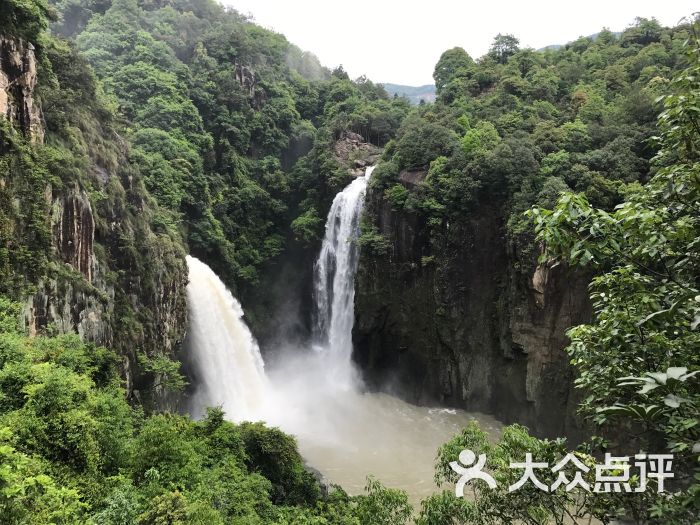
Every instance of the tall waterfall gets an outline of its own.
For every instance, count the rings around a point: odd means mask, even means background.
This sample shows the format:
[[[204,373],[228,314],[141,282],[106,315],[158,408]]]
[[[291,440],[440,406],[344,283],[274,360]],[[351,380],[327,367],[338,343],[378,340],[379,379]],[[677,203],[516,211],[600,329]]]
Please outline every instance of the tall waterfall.
[[[278,376],[277,381],[268,380],[257,343],[242,318],[243,312],[240,304],[211,269],[196,258],[188,256],[189,281],[187,291],[190,322],[186,345],[188,360],[196,387],[190,403],[190,413],[199,417],[206,406],[221,406],[232,420],[261,419],[284,422],[293,412],[299,420],[296,409],[309,404],[305,401],[292,408],[288,392],[284,392]],[[316,323],[315,336],[322,349],[312,360],[304,360],[304,376],[315,376],[314,383],[320,386],[319,379],[323,379],[324,389],[346,390],[355,385],[355,373],[350,361],[352,350],[352,329],[354,321],[354,278],[358,262],[358,248],[356,243],[366,187],[373,168],[368,168],[364,176],[356,179],[335,197],[327,219],[325,235],[319,257],[315,265],[314,292],[316,303]],[[284,375],[282,382],[292,385],[302,370],[297,369]],[[294,359],[290,359],[286,367],[293,368]]]
[[[314,288],[314,296],[316,304],[316,319],[315,334],[317,341],[335,357],[335,362],[342,367],[348,365],[352,352],[352,330],[354,322],[354,279],[357,268],[359,250],[356,242],[359,235],[359,222],[363,206],[367,183],[375,167],[369,167],[366,171],[365,175],[356,179],[335,197],[328,215],[325,228],[325,235],[320,253],[315,265]]]
[[[199,417],[203,408],[209,406],[222,406],[228,417],[235,420],[256,419],[264,404],[268,385],[264,372],[263,363],[257,343],[243,320],[243,311],[240,304],[211,269],[198,259],[187,255],[189,278],[187,297],[189,316],[189,330],[186,343],[189,364],[196,379],[197,388],[191,402],[191,413]]]

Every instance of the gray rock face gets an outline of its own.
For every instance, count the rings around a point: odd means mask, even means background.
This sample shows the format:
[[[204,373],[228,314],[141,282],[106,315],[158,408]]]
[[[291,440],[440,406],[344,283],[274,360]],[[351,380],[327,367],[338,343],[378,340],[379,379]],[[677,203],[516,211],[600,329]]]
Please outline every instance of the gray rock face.
[[[452,226],[446,245],[435,249],[433,258],[424,226],[417,219],[397,213],[377,194],[369,194],[368,209],[380,231],[391,241],[392,251],[381,260],[362,253],[356,285],[355,357],[373,387],[392,391],[413,402],[422,403],[438,402],[475,411],[492,413],[506,422],[518,422],[526,425],[538,436],[566,435],[575,440],[582,438],[587,431],[575,417],[576,395],[572,387],[573,374],[564,351],[567,341],[564,333],[568,327],[586,321],[590,315],[586,278],[563,268],[535,268],[519,271],[505,236],[505,227],[497,211],[485,206],[475,212],[469,224],[458,230]],[[405,173],[405,185],[420,178],[420,174]]]
[[[95,255],[95,218],[92,206],[85,191],[76,187],[53,194],[49,187],[46,195],[50,205],[53,250],[57,263],[63,265],[55,275],[47,277],[37,284],[37,292],[27,300],[25,308],[25,319],[30,336],[44,332],[47,328],[58,333],[78,333],[83,339],[101,345],[112,346],[114,342],[113,320],[115,292],[114,285],[107,282],[108,265],[99,263]]]
[[[96,287],[89,287],[77,280],[73,282],[57,278],[44,280],[37,285],[38,291],[29,298],[25,307],[25,320],[30,335],[37,335],[50,327],[58,333],[78,333],[82,339],[104,346],[113,346],[114,336],[112,324],[114,289],[106,286]]]
[[[255,88],[257,84],[257,80],[252,70],[246,66],[239,64],[235,64],[235,76],[240,85],[248,92],[249,96],[253,97],[255,93]]]
[[[140,186],[136,185],[131,172],[116,162],[110,167],[99,166],[93,158],[89,158],[91,165],[85,174],[56,188],[47,183],[44,193],[46,214],[50,218],[51,238],[50,265],[25,302],[24,316],[29,335],[45,333],[78,333],[84,340],[113,348],[123,355],[123,372],[130,395],[138,396],[138,390],[151,387],[138,371],[137,351],[151,355],[175,355],[186,329],[186,309],[185,290],[187,275],[183,249],[178,240],[156,234],[151,230],[149,217],[153,213]],[[44,138],[40,107],[36,101],[37,65],[33,46],[19,39],[0,37],[0,118],[5,118],[31,142],[40,145]],[[252,90],[255,83],[251,71],[241,71],[241,81]],[[126,145],[119,141],[114,151],[124,163],[127,156]],[[154,403],[167,408],[168,394],[157,391]],[[91,201],[90,190],[100,189],[107,198]],[[0,184],[7,188],[6,181],[4,173]]]
[[[258,89],[258,79],[253,69],[239,63],[234,63],[234,74],[236,80],[244,91],[250,98],[254,108],[259,109],[266,103],[266,98],[265,91],[261,89]]]
[[[161,249],[161,245],[154,242],[151,246],[141,245],[139,256],[148,261],[148,275],[145,267],[138,267],[132,254],[120,255],[120,244],[125,237],[138,245],[145,241],[136,239],[144,234],[148,237],[153,235],[150,231],[138,232],[127,215],[121,216],[118,211],[107,219],[111,229],[96,236],[97,215],[86,192],[76,187],[59,193],[51,199],[53,250],[59,269],[37,284],[37,290],[25,303],[25,319],[29,334],[34,335],[48,331],[60,333],[78,333],[84,340],[113,348],[124,356],[123,371],[130,394],[139,395],[131,389],[148,387],[138,382],[133,374],[137,369],[137,349],[151,355],[174,355],[184,337],[186,326],[185,290],[187,275],[182,253]],[[163,391],[163,401],[169,398]]]
[[[351,175],[355,177],[363,176],[367,167],[376,164],[381,154],[381,149],[365,141],[361,135],[350,131],[345,131],[334,144],[333,148],[335,157],[341,165],[347,166]]]
[[[404,170],[399,174],[398,178],[401,183],[406,187],[413,188],[423,181],[427,175],[427,171],[423,169],[414,169],[412,170]]]
[[[66,263],[82,274],[86,281],[91,283],[93,278],[94,256],[93,250],[95,229],[95,224],[91,204],[85,192],[72,190],[56,199],[53,205],[53,236],[56,249],[60,258]]]
[[[7,38],[0,36],[0,113],[27,136],[37,142],[43,142],[44,132],[41,122],[41,111],[34,99],[34,91],[37,80],[37,65],[33,45],[16,38]]]

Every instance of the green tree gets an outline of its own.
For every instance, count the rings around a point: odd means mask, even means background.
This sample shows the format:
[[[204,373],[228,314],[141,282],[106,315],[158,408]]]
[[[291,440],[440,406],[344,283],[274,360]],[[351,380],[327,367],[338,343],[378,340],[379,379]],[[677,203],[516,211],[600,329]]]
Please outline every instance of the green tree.
[[[510,57],[516,53],[519,49],[519,40],[514,36],[510,34],[499,34],[494,39],[488,53],[488,55],[498,62],[502,64],[506,63]]]
[[[5,0],[0,5],[0,18],[3,22],[3,31],[11,35],[15,35],[25,39],[31,42],[37,42],[39,36],[48,26],[49,21],[55,18],[55,13],[50,7],[46,0]]]
[[[363,496],[358,497],[357,510],[357,515],[360,521],[364,525],[405,525],[412,516],[413,512],[405,492],[398,490],[385,488],[380,482],[375,479],[370,477],[367,481],[365,492]]]
[[[654,161],[656,173],[645,186],[632,186],[625,201],[612,212],[593,208],[584,196],[569,194],[562,197],[553,210],[534,209],[531,214],[537,225],[538,238],[546,248],[542,261],[562,259],[573,265],[592,266],[600,272],[593,280],[591,297],[595,312],[595,321],[569,330],[571,342],[568,350],[579,373],[576,384],[587,393],[581,409],[599,425],[639,425],[643,432],[643,443],[653,451],[661,447],[675,454],[674,469],[679,482],[672,497],[658,498],[653,505],[643,509],[641,519],[667,523],[689,523],[699,510],[698,460],[700,436],[700,389],[697,374],[700,369],[700,291],[697,284],[700,271],[700,181],[697,170],[700,153],[700,129],[697,109],[700,91],[700,46],[695,38],[688,52],[689,66],[672,80],[670,93],[663,97],[664,109],[659,118],[660,150]]]
[[[442,54],[435,67],[433,75],[435,83],[437,94],[440,95],[446,86],[451,82],[458,77],[468,76],[471,68],[474,64],[473,60],[463,48],[456,47],[446,51]]]

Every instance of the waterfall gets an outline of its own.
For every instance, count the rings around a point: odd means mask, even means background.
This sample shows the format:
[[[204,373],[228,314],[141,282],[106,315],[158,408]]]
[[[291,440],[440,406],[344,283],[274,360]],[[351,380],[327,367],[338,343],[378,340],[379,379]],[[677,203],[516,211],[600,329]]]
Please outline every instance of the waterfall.
[[[201,416],[204,407],[221,406],[229,418],[237,421],[256,418],[264,404],[268,386],[258,345],[242,318],[244,314],[240,304],[217,276],[206,264],[191,256],[187,256],[189,279],[187,287],[187,298],[189,317],[189,332],[185,343],[189,365],[196,380],[196,390],[192,398],[190,410],[195,416]]]
[[[352,330],[354,322],[354,279],[357,268],[359,251],[356,241],[359,235],[359,225],[367,184],[374,167],[368,167],[363,177],[358,177],[335,197],[328,215],[325,228],[325,235],[319,256],[315,264],[314,287],[314,297],[316,305],[315,320],[315,335],[317,342],[335,357],[334,361],[342,370],[350,361],[352,350]]]
[[[354,315],[354,279],[358,263],[359,250],[356,241],[359,235],[359,224],[367,183],[374,168],[368,168],[364,176],[357,178],[335,197],[328,215],[322,248],[314,267],[315,326],[314,335],[320,351],[308,355],[288,356],[283,366],[278,366],[277,376],[266,377],[260,352],[253,336],[243,320],[243,312],[240,304],[211,269],[198,259],[188,256],[189,282],[187,286],[188,309],[190,318],[188,335],[185,343],[187,360],[196,388],[190,403],[190,412],[196,417],[201,417],[204,407],[221,406],[229,418],[236,421],[261,419],[301,432],[298,425],[301,421],[309,428],[309,407],[318,403],[317,399],[336,391],[352,392],[358,383],[355,370],[351,362]],[[326,436],[333,429],[324,429]]]
[[[195,258],[187,257],[189,276],[187,293],[190,322],[185,348],[188,368],[196,388],[188,408],[194,417],[201,417],[206,406],[222,406],[229,421],[260,420],[296,436],[303,458],[335,483],[339,483],[352,494],[361,494],[368,474],[373,473],[389,486],[408,489],[413,498],[432,494],[433,459],[435,450],[467,424],[470,416],[459,411],[434,410],[410,405],[388,395],[364,392],[352,361],[352,331],[354,320],[354,282],[359,253],[356,243],[366,187],[372,172],[370,168],[335,197],[327,219],[325,237],[314,269],[315,329],[316,351],[307,352],[295,345],[280,343],[277,357],[265,372],[258,347],[244,320],[241,306],[209,267]]]

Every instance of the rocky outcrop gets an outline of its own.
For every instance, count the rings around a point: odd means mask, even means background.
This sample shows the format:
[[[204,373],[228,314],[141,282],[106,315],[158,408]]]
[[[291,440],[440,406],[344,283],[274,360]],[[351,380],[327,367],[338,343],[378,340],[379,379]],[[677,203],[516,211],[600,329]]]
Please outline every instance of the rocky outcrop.
[[[34,91],[37,80],[37,64],[33,45],[17,38],[8,38],[0,36],[0,114],[34,141],[43,142],[44,134],[40,109],[34,98]]]
[[[258,89],[258,79],[253,69],[239,63],[234,63],[234,77],[243,90],[251,100],[252,106],[256,109],[261,109],[267,100],[266,94],[264,89]]]
[[[11,156],[8,166],[21,166],[2,174],[0,184],[6,201],[16,203],[12,209],[21,209],[21,196],[28,194],[40,203],[32,202],[32,224],[20,213],[3,224],[17,233],[34,228],[42,233],[32,247],[43,261],[27,279],[25,287],[15,287],[12,293],[25,301],[24,317],[29,335],[77,333],[85,340],[113,348],[123,356],[123,372],[130,395],[143,399],[138,390],[156,392],[148,401],[162,408],[172,408],[167,393],[153,387],[154,377],[142,373],[137,355],[175,355],[186,330],[186,294],[187,272],[181,240],[175,236],[154,232],[151,225],[154,211],[136,170],[128,162],[128,147],[109,125],[94,130],[102,134],[98,148],[86,141],[83,151],[69,151],[87,167],[83,171],[57,174],[23,171],[24,163],[11,161],[24,153],[10,148],[0,154]],[[18,144],[38,157],[44,154],[42,114],[36,99],[37,63],[33,46],[17,38],[0,38],[0,118],[7,119],[14,128],[12,144]],[[24,184],[28,174],[37,178],[28,190]],[[111,159],[106,167],[99,164],[98,158]],[[243,83],[252,82],[243,71]],[[17,266],[15,273],[21,274],[23,269]],[[60,184],[49,183],[59,178]]]
[[[398,178],[401,183],[408,188],[414,188],[424,180],[427,175],[427,171],[423,169],[412,169],[410,170],[404,170],[399,173]]]
[[[525,402],[527,424],[542,436],[567,436],[577,441],[588,436],[588,429],[576,415],[576,409],[580,400],[581,392],[573,388],[574,373],[564,349],[570,343],[565,332],[571,327],[591,320],[592,310],[588,297],[589,276],[585,275],[561,265],[554,268],[544,265],[538,265],[529,277],[513,269],[510,270],[510,285],[508,291],[508,327],[505,333],[513,351],[524,355],[526,359],[525,382]],[[512,407],[506,405],[500,408],[510,421],[519,421],[519,408],[524,407],[521,403]]]
[[[253,97],[255,93],[255,88],[257,84],[257,80],[254,73],[251,69],[246,66],[239,64],[235,64],[235,77],[239,84],[248,92],[249,96]]]
[[[284,253],[268,262],[261,272],[260,281],[252,286],[242,284],[236,292],[246,312],[246,320],[258,342],[267,362],[272,362],[283,348],[291,346],[307,347],[312,332],[313,292],[313,280],[314,264],[318,256],[322,239],[312,243],[301,242],[289,237]],[[329,144],[329,149],[342,169],[352,176],[357,177],[365,174],[366,168],[377,163],[382,152],[380,148],[366,142],[361,135],[347,130],[336,140]],[[319,203],[319,215],[325,220],[338,188],[323,193]],[[342,185],[350,182],[343,177]]]
[[[347,167],[353,177],[363,176],[366,168],[377,163],[381,154],[382,150],[373,144],[366,142],[362,136],[356,133],[349,131],[345,131],[341,135],[335,142],[333,146],[334,155],[336,159],[342,166]]]
[[[391,241],[391,252],[386,257],[375,257],[363,251],[356,283],[355,358],[363,370],[371,387],[391,391],[415,403],[441,403],[474,411],[490,412],[505,421],[525,424],[536,434],[542,436],[567,435],[575,440],[583,437],[585,430],[575,416],[576,396],[572,388],[572,372],[564,349],[567,343],[565,329],[589,319],[590,309],[587,298],[587,280],[563,267],[552,269],[539,267],[524,271],[518,270],[517,255],[509,246],[500,212],[486,205],[472,213],[473,219],[460,228],[452,226],[445,236],[444,245],[432,248],[425,225],[416,217],[396,212],[378,194],[370,193],[367,210],[381,233]],[[406,172],[402,176],[407,187],[419,180],[422,174]]]
[[[83,339],[118,350],[124,357],[123,372],[131,393],[135,389],[148,387],[132,374],[138,370],[136,353],[175,355],[184,337],[187,322],[185,291],[187,275],[183,251],[171,243],[162,241],[147,228],[148,224],[133,217],[123,208],[95,209],[86,192],[77,187],[51,195],[53,246],[57,269],[38,282],[35,293],[26,301],[25,318],[29,333],[78,333]],[[103,226],[98,230],[98,219]]]
[[[114,299],[114,288],[107,286],[91,286],[78,278],[68,278],[64,276],[56,278],[47,278],[38,283],[37,290],[29,299],[25,307],[25,319],[29,335],[36,335],[49,331],[55,333],[78,333],[83,340],[110,347],[114,344],[114,333],[112,322]]]
[[[56,249],[61,260],[70,265],[83,276],[88,283],[92,283],[94,260],[93,246],[94,242],[95,226],[92,209],[89,199],[84,192],[77,190],[72,190],[57,198],[53,205],[53,236]]]
[[[85,340],[101,345],[112,346],[114,342],[114,315],[115,287],[108,282],[108,265],[99,263],[95,255],[95,216],[87,193],[76,186],[64,191],[57,191],[55,196],[49,186],[47,193],[51,215],[52,240],[54,257],[58,265],[57,270],[37,283],[37,291],[28,299],[25,309],[25,318],[28,331],[32,336],[48,331],[60,333],[77,333]]]

